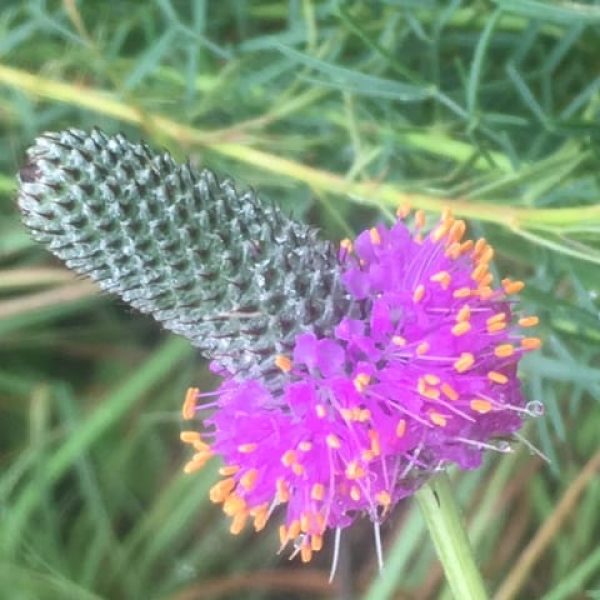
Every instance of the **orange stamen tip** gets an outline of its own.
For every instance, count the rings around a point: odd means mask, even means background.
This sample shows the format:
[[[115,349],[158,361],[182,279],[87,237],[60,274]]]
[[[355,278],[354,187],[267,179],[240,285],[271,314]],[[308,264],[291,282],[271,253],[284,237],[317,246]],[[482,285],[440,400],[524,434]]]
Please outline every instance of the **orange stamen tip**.
[[[195,454],[193,458],[184,466],[183,470],[185,474],[191,474],[198,471],[202,469],[208,460],[212,457],[212,453],[205,452]]]
[[[312,549],[310,545],[306,545],[302,544],[300,552],[301,560],[304,563],[309,563],[312,558]]]
[[[535,326],[539,324],[539,318],[536,316],[531,316],[527,317],[523,317],[518,320],[518,324],[522,327],[531,327]]]
[[[400,346],[404,346],[406,343],[406,339],[403,337],[398,335],[394,335],[391,339],[392,343],[395,345]]]
[[[495,348],[494,352],[495,356],[500,358],[509,357],[513,355],[515,350],[513,344],[501,344]]]
[[[440,388],[443,394],[452,401],[454,401],[458,400],[459,396],[459,395],[453,387],[446,383],[443,383]]]
[[[251,491],[255,487],[258,476],[258,470],[253,468],[243,474],[240,478],[239,482],[242,487],[247,491]]]
[[[230,533],[233,535],[238,535],[244,528],[246,524],[248,516],[247,512],[240,512],[235,515],[230,526]]]
[[[490,402],[482,399],[475,399],[470,402],[470,406],[473,411],[481,414],[485,414],[491,411],[493,407]]]
[[[441,427],[445,427],[447,424],[447,418],[443,415],[435,411],[430,411],[429,416],[430,420],[436,425]]]
[[[223,512],[228,516],[233,517],[237,514],[246,511],[246,503],[244,499],[232,492],[225,500],[223,504]]]
[[[454,364],[454,368],[457,372],[461,373],[466,371],[473,366],[475,361],[474,356],[470,353],[465,352],[460,355],[459,359],[456,360]]]
[[[509,279],[503,279],[502,284],[504,291],[507,295],[516,294],[520,292],[526,285],[521,281],[513,281]]]
[[[456,315],[456,321],[458,322],[462,322],[469,321],[469,320],[471,316],[471,310],[469,305],[463,305]]]
[[[508,381],[508,377],[505,375],[501,373],[494,371],[489,371],[487,375],[490,380],[495,383],[502,384],[506,384]]]
[[[498,313],[497,313],[490,317],[486,319],[486,325],[489,326],[495,323],[504,322],[506,318],[506,313],[502,312]]]
[[[453,297],[456,298],[464,298],[469,297],[472,293],[472,292],[471,288],[467,287],[463,287],[456,289],[453,293]]]
[[[247,444],[242,444],[237,447],[238,451],[243,454],[249,454],[255,451],[258,446],[256,443],[245,443]]]
[[[219,474],[222,476],[227,477],[235,474],[240,471],[240,467],[236,465],[231,465],[227,466],[224,466],[219,469]]]
[[[423,378],[426,383],[430,385],[437,385],[440,383],[440,379],[437,375],[431,374],[425,374]]]
[[[466,321],[462,321],[453,326],[451,331],[454,336],[460,336],[470,331],[471,327],[470,323]]]
[[[448,237],[453,242],[460,242],[466,231],[466,223],[462,220],[456,220],[452,225],[450,229]]]
[[[425,288],[423,284],[419,284],[415,289],[413,295],[413,302],[418,303],[422,300],[425,294]]]
[[[312,443],[308,441],[303,441],[298,444],[298,449],[303,452],[309,452],[312,448]]]
[[[360,373],[354,378],[353,383],[355,388],[360,394],[364,391],[370,382],[371,378],[368,374],[364,373]]]
[[[484,238],[480,238],[475,242],[472,255],[474,259],[477,259],[481,254],[487,246],[487,242]]]
[[[188,388],[184,401],[182,409],[182,418],[185,420],[190,420],[195,417],[196,407],[196,403],[198,396],[199,392],[199,388]]]
[[[353,244],[351,240],[348,238],[344,238],[340,243],[340,248],[349,253],[352,252],[353,248]]]
[[[407,427],[407,423],[405,419],[400,419],[396,427],[395,433],[398,438],[402,438],[405,435]]]
[[[327,414],[325,406],[321,404],[317,404],[315,407],[315,411],[318,418],[324,418]]]
[[[397,208],[396,213],[396,214],[399,218],[404,219],[411,213],[412,208],[410,204],[411,203],[404,203]]]
[[[521,339],[521,347],[527,350],[533,350],[538,349],[542,346],[542,341],[536,337],[529,337]]]
[[[495,333],[501,331],[505,329],[507,325],[506,322],[500,321],[498,322],[492,323],[487,325],[487,332],[490,333]]]
[[[428,342],[421,342],[417,347],[415,351],[415,353],[419,356],[421,356],[428,352],[429,348],[430,347]]]
[[[346,477],[350,480],[354,480],[365,476],[365,471],[363,467],[356,461],[351,461],[347,466],[345,471]]]
[[[369,234],[371,242],[374,245],[380,245],[381,243],[381,237],[379,231],[374,227],[369,230]]]
[[[311,492],[311,498],[316,501],[321,501],[324,499],[325,495],[325,488],[323,484],[319,483],[315,483],[312,487]]]
[[[426,218],[425,213],[422,209],[418,209],[415,213],[414,219],[415,225],[417,229],[421,229],[425,226]]]
[[[379,505],[388,508],[391,504],[392,499],[390,493],[384,490],[375,494],[375,498]]]
[[[263,504],[250,510],[250,515],[254,517],[254,528],[256,532],[260,532],[265,527],[268,520],[269,513],[267,504]]]
[[[279,369],[285,373],[289,373],[292,369],[292,363],[291,359],[284,355],[280,354],[275,357],[275,364]]]
[[[315,552],[317,552],[321,550],[323,545],[323,536],[318,534],[313,534],[310,541],[311,545],[311,549]]]
[[[288,450],[281,456],[281,461],[284,466],[289,467],[294,464],[297,460],[297,455],[295,451],[293,450]]]
[[[439,283],[444,290],[448,289],[451,282],[451,275],[446,271],[441,271],[436,273],[430,277],[430,281]]]
[[[291,539],[295,539],[300,535],[301,531],[301,525],[299,520],[295,518],[290,524],[288,530],[288,538]]]
[[[290,496],[289,486],[285,480],[281,478],[276,480],[277,499],[280,503],[284,503],[288,501]]]
[[[360,500],[361,496],[361,492],[359,487],[355,485],[353,485],[350,490],[350,495],[351,499],[357,502]]]
[[[211,487],[209,491],[209,499],[214,503],[220,503],[224,502],[231,493],[235,487],[235,479],[229,477],[220,481]]]
[[[191,444],[197,441],[201,440],[200,434],[195,431],[182,431],[180,434],[180,440],[185,443]]]
[[[338,449],[341,447],[341,443],[338,437],[334,434],[328,434],[326,437],[326,443],[330,448],[334,449]]]

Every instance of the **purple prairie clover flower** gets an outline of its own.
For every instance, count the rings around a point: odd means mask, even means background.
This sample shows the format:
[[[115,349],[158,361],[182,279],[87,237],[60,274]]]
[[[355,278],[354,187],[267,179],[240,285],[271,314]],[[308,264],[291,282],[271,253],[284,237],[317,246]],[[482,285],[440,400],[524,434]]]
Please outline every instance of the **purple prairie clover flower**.
[[[212,502],[222,503],[225,514],[232,517],[231,532],[237,535],[251,518],[257,531],[262,529],[276,506],[285,506],[284,523],[279,527],[282,547],[291,542],[305,563],[321,548],[326,530],[346,528],[362,514],[378,525],[400,500],[412,494],[435,472],[452,463],[465,470],[478,467],[485,450],[509,451],[507,440],[515,436],[525,417],[540,413],[539,403],[525,403],[517,373],[518,362],[525,352],[541,347],[539,338],[526,336],[522,331],[539,323],[536,316],[519,317],[511,296],[521,291],[524,283],[505,279],[496,287],[489,268],[494,252],[485,240],[463,241],[466,225],[446,211],[430,233],[424,234],[424,213],[417,210],[412,228],[404,222],[408,211],[401,211],[393,227],[378,226],[360,234],[354,243],[342,241],[339,253],[340,276],[349,295],[363,307],[362,314],[343,317],[328,337],[319,337],[312,332],[297,333],[291,352],[273,356],[273,363],[283,374],[283,383],[274,391],[260,379],[237,377],[213,362],[213,368],[224,380],[215,392],[203,393],[190,388],[183,406],[184,420],[201,419],[201,431],[184,431],[181,438],[197,450],[184,470],[194,472],[215,454],[223,458],[222,479],[209,491]]]

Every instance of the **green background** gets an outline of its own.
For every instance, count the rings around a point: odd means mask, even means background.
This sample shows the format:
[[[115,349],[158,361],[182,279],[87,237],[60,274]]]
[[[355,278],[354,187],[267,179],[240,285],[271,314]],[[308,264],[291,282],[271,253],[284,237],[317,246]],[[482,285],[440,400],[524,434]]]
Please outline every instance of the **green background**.
[[[2,0],[0,12],[0,598],[21,599],[369,598],[449,598],[417,507],[409,500],[399,506],[383,527],[386,569],[377,575],[372,531],[367,520],[344,532],[341,563],[334,585],[327,584],[332,539],[309,567],[277,554],[277,517],[264,533],[229,536],[227,519],[208,500],[208,489],[216,480],[216,463],[190,478],[181,474],[189,452],[179,443],[181,401],[188,385],[213,386],[205,365],[185,341],[165,334],[157,325],[68,272],[28,238],[15,208],[15,174],[36,134],[46,130],[97,125],[112,133],[120,130],[248,184],[301,218],[319,225],[326,236],[337,240],[392,217],[395,207],[408,201],[430,213],[430,223],[444,204],[469,221],[470,235],[486,237],[495,245],[497,274],[527,280],[523,310],[540,316],[544,349],[523,360],[522,373],[529,398],[545,402],[546,416],[528,424],[523,434],[551,460],[549,465],[521,444],[508,456],[490,456],[478,472],[452,475],[486,581],[498,600],[600,598],[600,268],[600,3],[512,0],[462,2],[441,0],[333,1]]]

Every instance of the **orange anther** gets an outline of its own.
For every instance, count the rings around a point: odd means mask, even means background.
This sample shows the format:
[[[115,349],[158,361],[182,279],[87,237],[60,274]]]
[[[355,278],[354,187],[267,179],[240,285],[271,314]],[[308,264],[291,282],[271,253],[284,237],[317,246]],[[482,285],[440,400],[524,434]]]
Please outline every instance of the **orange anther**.
[[[275,364],[279,369],[285,373],[289,373],[292,369],[292,362],[290,358],[284,355],[278,354],[275,358]]]
[[[497,313],[490,317],[486,319],[486,325],[491,325],[495,323],[502,322],[506,321],[506,313],[504,312],[499,312],[501,313]]]
[[[494,250],[491,246],[487,246],[483,252],[482,253],[480,258],[479,259],[480,263],[490,263],[493,258],[494,254]]]
[[[462,220],[456,220],[452,225],[450,229],[448,237],[450,241],[459,243],[466,231],[466,223]]]
[[[432,385],[437,385],[440,383],[440,379],[437,375],[431,374],[428,374],[424,375],[423,379],[427,384]]]
[[[493,281],[494,277],[492,273],[489,272],[483,276],[479,281],[479,286],[480,290],[482,289],[488,288]],[[487,294],[487,289],[486,289],[485,293]],[[481,290],[480,293],[481,295]]]
[[[449,258],[455,260],[460,256],[461,245],[457,242],[452,242],[447,248],[445,252],[445,255]]]
[[[530,316],[528,317],[523,317],[518,320],[518,324],[522,327],[532,327],[538,325],[540,319],[536,316]]]
[[[194,418],[196,410],[196,403],[198,396],[199,392],[199,388],[188,388],[184,401],[182,409],[182,418],[185,420],[190,420]]]
[[[474,242],[471,240],[466,240],[466,241],[460,244],[460,250],[459,254],[464,254],[471,250],[474,246]]]
[[[340,248],[349,253],[353,251],[353,245],[351,240],[347,238],[344,238],[340,243]]]
[[[252,468],[244,473],[240,478],[239,482],[242,487],[247,491],[251,491],[255,487],[257,478],[258,477],[258,473],[257,469]]]
[[[250,510],[250,514],[254,517],[254,528],[256,532],[261,531],[265,527],[268,520],[269,513],[268,510],[268,504],[265,503],[257,507]]]
[[[306,513],[302,513],[300,520],[300,523],[301,531],[305,533],[309,531],[311,527],[311,524],[310,515]]]
[[[454,336],[460,336],[470,331],[471,327],[470,323],[466,321],[461,321],[452,327],[451,331]]]
[[[396,427],[395,433],[398,438],[402,438],[405,435],[407,427],[407,423],[405,419],[400,419]]]
[[[503,331],[506,327],[507,326],[506,322],[498,322],[490,324],[487,327],[487,332],[491,334],[492,333]]]
[[[180,433],[180,440],[185,443],[193,443],[197,441],[200,441],[201,438],[199,433],[195,431],[184,431]]]
[[[373,451],[369,449],[370,450],[362,450],[361,453],[361,457],[364,462],[367,463],[371,462],[375,457],[376,456],[373,452]]]
[[[367,421],[371,418],[371,411],[368,409],[358,409],[357,415],[355,420],[359,422],[363,423]]]
[[[452,401],[454,401],[458,400],[459,396],[458,392],[451,386],[447,383],[443,383],[440,387],[441,390],[444,395]]]
[[[298,444],[298,449],[303,452],[309,452],[312,448],[312,443],[309,441],[303,441]]]
[[[327,412],[325,406],[321,404],[317,404],[315,407],[315,411],[317,415],[318,418],[323,418],[326,416]]]
[[[502,285],[505,293],[508,295],[519,293],[525,286],[524,282],[518,281],[513,281],[509,279],[502,279]]]
[[[389,492],[384,490],[381,491],[375,494],[375,498],[378,503],[382,506],[388,508],[391,504],[391,496]]]
[[[279,537],[281,545],[284,546],[286,545],[289,539],[288,532],[286,526],[282,524],[279,528]]]
[[[220,468],[219,469],[219,474],[223,476],[230,476],[235,474],[240,471],[240,467],[236,465],[230,465],[228,466],[224,466]]]
[[[345,472],[347,478],[352,480],[358,479],[365,476],[365,471],[363,467],[356,461],[351,461],[347,466]]]
[[[323,484],[319,483],[315,483],[312,487],[311,492],[311,497],[312,499],[317,501],[321,501],[324,499],[325,493],[325,488]]]
[[[191,474],[203,468],[206,463],[212,456],[212,452],[200,452],[195,454],[189,462],[185,465],[183,470],[185,474]]]
[[[368,374],[364,373],[359,373],[353,380],[354,387],[360,394],[364,391],[370,382],[371,378]]]
[[[488,265],[484,263],[480,264],[473,270],[471,274],[471,278],[475,281],[480,282],[485,275],[487,274],[488,270]]]
[[[361,496],[361,492],[359,487],[355,485],[353,485],[350,490],[350,495],[351,499],[357,502],[360,500]]]
[[[289,467],[297,461],[297,453],[293,450],[288,450],[281,456],[281,461],[284,466]]]
[[[374,227],[369,230],[369,234],[371,242],[374,245],[380,245],[381,243],[381,238],[378,229]]]
[[[334,449],[338,449],[341,447],[341,443],[338,437],[334,434],[328,434],[326,437],[326,443],[330,448]]]
[[[230,528],[230,533],[234,535],[238,535],[244,528],[247,521],[248,516],[247,512],[241,512],[236,514],[233,518]]]
[[[283,503],[288,502],[290,496],[290,492],[288,483],[282,478],[278,478],[276,482],[276,491],[277,499],[279,503]]]
[[[299,463],[295,463],[291,465],[292,472],[297,476],[300,476],[304,474],[305,470],[304,466]]]
[[[323,536],[318,534],[313,534],[310,541],[311,545],[311,549],[315,552],[317,552],[321,550],[323,545]]]
[[[423,284],[419,284],[415,289],[413,295],[413,300],[415,303],[419,303],[423,298],[425,293],[425,288]]]
[[[445,427],[447,424],[447,418],[443,415],[435,411],[431,411],[429,414],[430,420],[436,425],[441,427]]]
[[[404,203],[398,207],[396,211],[396,214],[399,218],[404,219],[409,215],[412,209],[410,203]]]
[[[460,373],[467,371],[468,369],[472,367],[475,361],[474,356],[470,353],[465,352],[460,355],[459,359],[456,360],[453,366],[456,371]]]
[[[395,345],[400,346],[404,346],[406,343],[406,339],[403,337],[398,335],[394,335],[391,339],[392,343]]]
[[[489,401],[481,399],[474,399],[470,402],[470,406],[472,410],[480,414],[485,414],[491,411],[493,407]]]
[[[453,293],[453,297],[456,298],[464,298],[469,297],[472,293],[472,291],[470,287],[465,287],[457,288]]]
[[[223,506],[223,512],[228,516],[232,517],[238,513],[246,511],[246,504],[244,500],[239,496],[233,493],[231,493],[225,500]]]
[[[460,309],[457,313],[456,316],[456,321],[459,322],[469,321],[469,320],[471,316],[471,311],[470,306],[465,304]]]
[[[375,457],[376,456],[380,455],[381,451],[378,431],[371,429],[368,433],[371,443],[371,451]]]
[[[509,357],[513,355],[514,351],[514,346],[510,344],[503,344],[495,347],[494,354],[498,357]]]
[[[428,342],[422,342],[416,347],[415,352],[418,356],[421,356],[428,352],[430,346]]]
[[[430,281],[439,283],[443,290],[447,290],[451,282],[451,274],[446,271],[440,271],[430,276]]]
[[[296,519],[290,523],[288,530],[288,533],[289,539],[295,539],[299,536],[301,532],[301,528],[300,521]]]
[[[500,384],[506,384],[508,381],[508,377],[505,375],[499,372],[495,371],[489,371],[487,374],[488,377],[492,382]]]
[[[310,545],[303,544],[301,547],[300,551],[301,561],[304,563],[309,563],[312,558],[312,550]]]
[[[475,243],[472,255],[474,259],[477,259],[483,252],[487,245],[487,240],[486,242],[485,238],[480,238]]]
[[[444,236],[446,236],[452,225],[452,220],[443,220],[430,234],[431,239],[435,242],[439,242]]]
[[[229,477],[220,481],[211,487],[209,491],[209,497],[212,503],[219,503],[224,502],[227,497],[228,497],[235,487],[235,480],[231,477]]]
[[[414,219],[415,225],[417,229],[422,229],[425,225],[426,220],[425,213],[422,209],[418,209],[415,213]]]
[[[528,337],[521,340],[521,347],[527,350],[532,350],[537,349],[541,347],[542,343],[540,339],[536,337]]]
[[[244,454],[249,454],[253,452],[257,449],[258,445],[255,443],[246,443],[238,446],[237,450],[241,453]]]

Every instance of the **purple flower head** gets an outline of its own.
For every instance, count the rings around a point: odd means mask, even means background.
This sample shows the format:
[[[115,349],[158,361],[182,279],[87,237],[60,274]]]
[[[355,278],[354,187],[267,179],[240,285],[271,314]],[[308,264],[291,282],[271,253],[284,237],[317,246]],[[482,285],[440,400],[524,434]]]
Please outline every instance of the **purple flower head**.
[[[190,389],[183,410],[184,419],[200,416],[206,433],[184,432],[181,437],[195,447],[196,453],[185,469],[192,473],[215,454],[223,458],[222,480],[213,487],[210,495],[233,520],[230,531],[237,534],[251,518],[257,531],[263,528],[275,507],[285,505],[285,517],[280,529],[282,547],[291,541],[305,562],[321,547],[326,529],[346,527],[363,513],[378,524],[399,500],[411,494],[434,472],[453,462],[464,470],[478,467],[485,449],[507,450],[506,440],[520,428],[523,418],[539,410],[537,403],[526,404],[516,374],[518,362],[525,352],[540,347],[540,339],[523,335],[522,328],[537,325],[537,317],[516,317],[511,295],[520,292],[524,284],[506,279],[496,288],[489,267],[494,251],[485,241],[462,241],[466,224],[447,213],[427,235],[422,234],[424,215],[418,210],[411,230],[401,217],[390,229],[380,226],[361,233],[354,243],[342,241],[339,259],[345,289],[362,308],[360,317],[344,317],[337,325],[332,336],[320,339],[312,332],[297,335],[292,353],[273,357],[274,363],[286,376],[282,388],[272,392],[261,380],[236,378],[225,372],[222,384],[214,393],[202,394]]]

